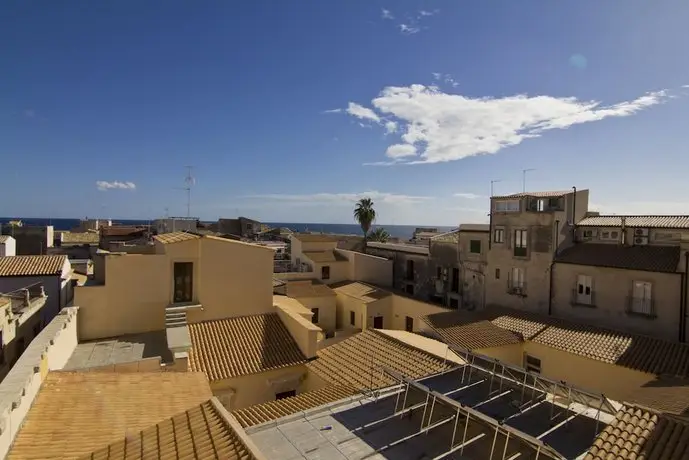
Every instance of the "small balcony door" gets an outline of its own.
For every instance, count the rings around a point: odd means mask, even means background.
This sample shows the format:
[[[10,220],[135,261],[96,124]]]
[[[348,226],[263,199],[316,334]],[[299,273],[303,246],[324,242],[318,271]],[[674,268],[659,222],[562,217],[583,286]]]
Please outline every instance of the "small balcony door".
[[[375,317],[374,318],[374,328],[377,329],[382,329],[383,327],[383,316],[377,316]]]
[[[193,263],[189,262],[176,262],[174,265],[174,289],[173,302],[178,303],[191,302],[193,298],[193,293],[192,289],[193,285]]]
[[[592,279],[590,276],[582,275],[578,275],[576,296],[576,300],[578,304],[585,305],[592,305]]]

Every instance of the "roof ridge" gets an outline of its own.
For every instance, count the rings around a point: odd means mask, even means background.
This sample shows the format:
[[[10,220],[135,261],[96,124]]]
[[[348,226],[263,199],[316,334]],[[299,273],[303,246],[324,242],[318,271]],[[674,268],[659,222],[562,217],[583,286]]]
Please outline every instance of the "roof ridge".
[[[397,343],[409,349],[416,350],[425,354],[431,358],[441,361],[443,360],[441,358],[421,348],[419,348],[408,343],[395,337],[390,336],[381,331],[374,328],[372,328],[362,332],[370,331],[379,336],[389,340],[389,341]]]
[[[257,313],[221,318],[204,320],[199,322],[191,323],[189,324],[201,324],[222,321],[232,320],[244,318],[261,316],[274,315],[279,316],[277,312],[265,312],[261,313]]]

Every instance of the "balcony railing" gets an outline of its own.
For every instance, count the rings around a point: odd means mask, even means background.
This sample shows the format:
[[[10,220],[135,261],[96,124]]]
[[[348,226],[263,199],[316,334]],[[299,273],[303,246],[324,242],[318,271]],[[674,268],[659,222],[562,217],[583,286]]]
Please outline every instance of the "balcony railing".
[[[507,293],[512,295],[516,295],[525,297],[527,290],[527,286],[526,282],[509,279],[507,283]]]
[[[628,296],[627,301],[626,310],[627,314],[636,315],[647,317],[656,317],[655,307],[653,298],[649,298],[632,296]]]
[[[595,292],[591,289],[589,296],[584,293],[580,293],[576,288],[572,290],[571,303],[572,306],[579,306],[595,308],[596,305]]]
[[[46,297],[43,283],[39,282],[7,293],[3,293],[2,296],[9,298],[11,301],[12,312],[16,314],[21,313],[23,309],[28,308],[36,300],[41,299]]]
[[[527,257],[528,253],[528,251],[526,247],[520,247],[514,246],[513,251],[514,257]]]

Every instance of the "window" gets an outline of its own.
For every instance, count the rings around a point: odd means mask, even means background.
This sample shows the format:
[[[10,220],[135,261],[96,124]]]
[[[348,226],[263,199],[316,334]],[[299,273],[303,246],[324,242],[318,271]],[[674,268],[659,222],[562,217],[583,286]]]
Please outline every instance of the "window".
[[[511,200],[509,201],[495,201],[495,212],[520,212],[520,202],[517,200]]]
[[[508,280],[508,291],[513,294],[523,294],[526,287],[525,282],[525,278],[524,269],[522,268],[514,267],[510,273],[510,277]]]
[[[459,293],[459,279],[459,275],[460,273],[459,268],[453,267],[452,271],[452,275],[451,292],[455,293]]]
[[[450,301],[450,308],[453,309],[458,309],[459,307],[459,300],[456,298],[451,298]]]
[[[174,265],[174,290],[173,301],[174,303],[187,302],[191,302],[193,297],[192,289],[193,269],[193,263],[189,262],[176,262]]]
[[[529,372],[540,374],[541,372],[541,360],[527,354],[525,356],[525,369]]]
[[[414,280],[414,261],[412,260],[407,260],[406,263],[406,279],[409,280]]]
[[[413,318],[409,316],[406,316],[405,321],[405,331],[409,332],[413,332]]]
[[[600,239],[605,240],[619,240],[620,233],[617,231],[609,230],[611,231],[605,231],[601,232],[600,237]]]
[[[321,269],[321,279],[326,280],[330,279],[330,267],[328,266],[322,266]]]
[[[350,324],[351,326],[355,326],[355,313],[354,311],[350,311]]]
[[[591,239],[593,238],[595,234],[593,230],[583,230],[583,238],[586,239]]]
[[[413,296],[414,294],[414,285],[412,284],[407,284],[405,288],[405,291],[408,295]]]
[[[319,322],[319,308],[312,308],[311,310],[313,314],[312,317],[312,323],[316,324],[317,323]]]
[[[528,234],[527,230],[515,230],[514,249],[514,257],[527,257],[527,248]]]
[[[374,328],[377,329],[383,329],[383,316],[375,316],[374,319]]]
[[[501,269],[497,268],[495,270],[495,279],[500,279],[500,270]]]
[[[632,295],[629,302],[629,312],[635,314],[654,316],[654,312],[652,294],[652,287],[651,282],[633,281]]]
[[[593,305],[592,277],[585,275],[578,275],[576,288],[575,293],[575,304],[580,305]]]
[[[479,240],[470,240],[470,253],[476,254],[480,254],[481,252],[481,241]]]
[[[494,242],[497,243],[504,243],[504,229],[502,228],[496,228],[494,231]]]
[[[283,399],[291,397],[296,396],[296,390],[289,390],[291,391],[279,392],[281,393],[276,393],[275,398],[277,400]]]
[[[437,266],[436,269],[436,278],[437,280],[441,280],[442,278],[442,268],[441,266]]]

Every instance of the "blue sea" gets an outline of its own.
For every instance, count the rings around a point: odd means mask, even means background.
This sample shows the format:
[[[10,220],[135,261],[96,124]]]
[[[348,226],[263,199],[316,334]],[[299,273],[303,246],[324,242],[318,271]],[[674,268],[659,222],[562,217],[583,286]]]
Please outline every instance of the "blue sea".
[[[287,223],[263,222],[267,225],[274,227],[285,227],[296,232],[305,232],[303,231],[330,233],[357,235],[362,235],[362,231],[359,225],[355,224],[332,224],[310,223]],[[11,220],[20,220],[27,225],[53,225],[55,230],[71,230],[79,225],[80,219],[52,218],[28,218],[10,217],[12,218],[1,217],[0,223],[6,223]],[[421,225],[416,226],[402,225],[374,225],[373,228],[380,227],[384,227],[392,237],[407,239],[411,238],[416,227],[428,227],[437,228],[440,232],[452,230],[452,227],[443,226]],[[150,220],[138,220],[112,219],[113,224],[130,225],[148,225]]]

